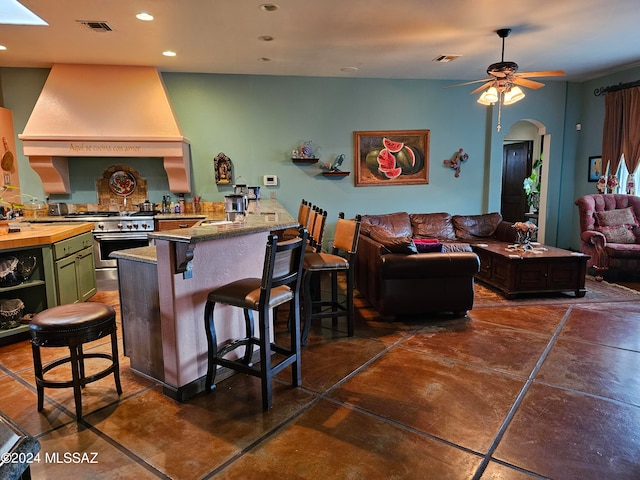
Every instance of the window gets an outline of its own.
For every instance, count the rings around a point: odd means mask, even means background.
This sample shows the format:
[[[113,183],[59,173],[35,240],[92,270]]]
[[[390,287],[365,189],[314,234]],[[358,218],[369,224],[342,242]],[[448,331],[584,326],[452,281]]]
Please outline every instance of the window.
[[[632,175],[634,183],[634,188],[632,192],[627,192],[627,187],[628,177],[630,176],[623,156],[623,159],[620,163],[617,174],[619,181],[619,185],[617,189],[616,193],[630,193],[638,196],[638,190],[640,178],[640,168],[637,168],[634,174]]]

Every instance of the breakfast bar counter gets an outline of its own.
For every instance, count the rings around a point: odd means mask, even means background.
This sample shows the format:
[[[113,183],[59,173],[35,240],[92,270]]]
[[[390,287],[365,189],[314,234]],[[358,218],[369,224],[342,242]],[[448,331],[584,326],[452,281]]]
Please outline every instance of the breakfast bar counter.
[[[207,347],[204,326],[204,308],[209,290],[240,278],[261,276],[267,240],[269,233],[297,226],[297,222],[276,200],[262,200],[259,206],[253,205],[243,222],[227,222],[220,220],[204,220],[193,227],[149,233],[149,238],[154,240],[155,246],[118,251],[111,254],[118,262],[118,273],[125,353],[130,357],[132,369],[161,382],[165,394],[177,400],[183,401],[204,390],[204,381],[207,365]],[[219,344],[243,335],[244,318],[241,310],[226,306],[216,306],[216,319],[225,319],[224,323],[216,324]]]

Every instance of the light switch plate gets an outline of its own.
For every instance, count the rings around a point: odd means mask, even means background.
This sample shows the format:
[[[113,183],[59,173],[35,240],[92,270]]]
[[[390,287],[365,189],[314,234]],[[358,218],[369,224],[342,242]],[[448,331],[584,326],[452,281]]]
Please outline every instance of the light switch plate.
[[[275,175],[264,175],[263,180],[264,185],[267,186],[276,186],[278,182],[278,177]]]

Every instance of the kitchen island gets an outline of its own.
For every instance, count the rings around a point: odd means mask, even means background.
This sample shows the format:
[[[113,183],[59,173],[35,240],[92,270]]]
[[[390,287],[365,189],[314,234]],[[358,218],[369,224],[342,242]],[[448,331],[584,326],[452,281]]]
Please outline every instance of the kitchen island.
[[[155,246],[113,252],[111,256],[118,260],[118,273],[125,353],[130,357],[132,369],[162,383],[165,394],[181,402],[204,390],[204,379],[207,367],[207,347],[204,326],[204,308],[209,290],[244,277],[261,277],[267,240],[269,233],[297,226],[297,222],[276,200],[261,200],[258,208],[253,208],[243,222],[227,222],[219,220],[205,220],[192,227],[150,233],[149,238],[154,240]],[[244,335],[244,318],[241,310],[226,306],[216,306],[216,327],[219,344]]]
[[[24,222],[11,222],[11,230],[20,229],[0,236],[0,259],[5,266],[13,265],[17,261],[18,277],[4,278],[0,290],[0,300],[19,299],[25,304],[24,314],[32,314],[57,305],[87,300],[96,293],[96,285],[93,254],[92,223],[71,223],[51,225],[40,225]],[[0,344],[28,337],[28,325],[21,325],[16,327],[0,330]]]

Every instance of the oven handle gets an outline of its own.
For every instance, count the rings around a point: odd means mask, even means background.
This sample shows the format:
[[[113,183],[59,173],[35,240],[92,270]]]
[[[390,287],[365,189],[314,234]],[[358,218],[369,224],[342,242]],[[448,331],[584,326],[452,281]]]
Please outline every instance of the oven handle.
[[[93,235],[95,239],[100,241],[105,240],[103,241],[118,240],[147,240],[148,238],[147,233],[128,233],[106,234],[97,233]]]

